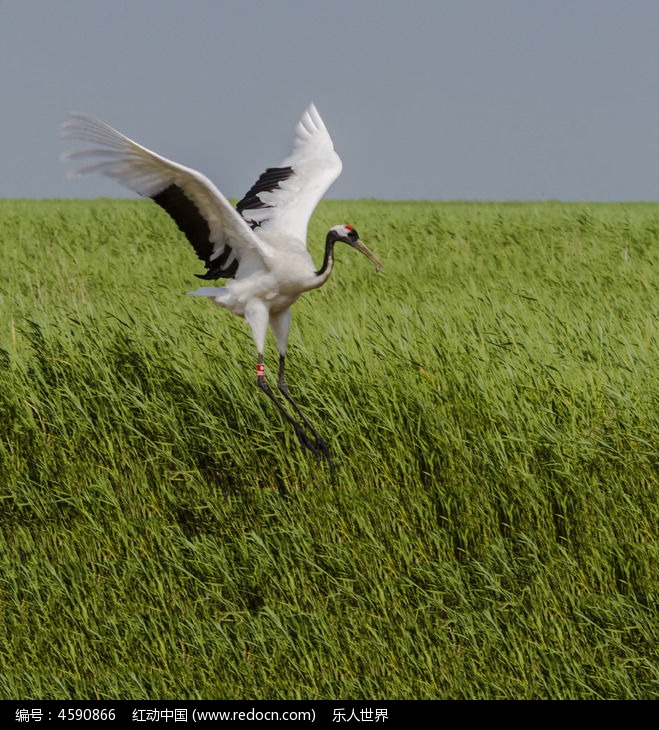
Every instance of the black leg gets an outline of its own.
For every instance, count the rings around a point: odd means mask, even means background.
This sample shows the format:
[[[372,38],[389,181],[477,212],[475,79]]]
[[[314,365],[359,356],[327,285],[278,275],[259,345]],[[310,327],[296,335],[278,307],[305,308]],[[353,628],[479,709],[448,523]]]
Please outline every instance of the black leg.
[[[328,446],[311,423],[305,414],[290,394],[285,378],[285,356],[280,355],[278,381],[278,387],[280,391],[287,400],[293,407],[302,420],[308,431],[313,435],[314,441],[313,449],[319,460],[321,452],[327,459],[333,474],[334,467]]]
[[[300,443],[303,447],[313,451],[319,460],[322,453],[328,461],[331,473],[334,474],[334,465],[327,445],[290,394],[285,380],[284,369],[284,357],[280,355],[280,360],[278,384],[279,389],[295,410],[304,423],[306,430],[293,418],[271,389],[264,376],[264,371],[261,354],[259,357],[257,371],[257,383],[260,388],[275,404],[283,417],[291,424]]]

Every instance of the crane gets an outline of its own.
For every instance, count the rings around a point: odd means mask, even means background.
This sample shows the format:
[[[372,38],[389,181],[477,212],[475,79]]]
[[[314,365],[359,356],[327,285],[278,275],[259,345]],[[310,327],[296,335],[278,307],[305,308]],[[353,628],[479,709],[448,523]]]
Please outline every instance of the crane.
[[[251,330],[257,353],[256,383],[276,406],[281,415],[292,427],[301,446],[313,452],[318,460],[324,455],[333,474],[334,468],[329,447],[290,393],[285,374],[286,352],[291,320],[291,306],[302,293],[318,288],[328,280],[333,268],[335,242],[343,242],[365,255],[381,270],[382,264],[361,240],[355,228],[348,224],[335,225],[326,234],[324,259],[317,270],[306,246],[308,223],[317,204],[342,170],[342,161],[335,151],[329,133],[313,102],[304,112],[296,128],[292,152],[278,167],[268,167],[234,208],[227,199],[208,178],[199,172],[161,156],[125,136],[104,122],[88,115],[73,112],[62,126],[62,136],[92,145],[65,153],[64,159],[83,159],[87,162],[71,174],[100,173],[151,199],[168,213],[204,263],[207,272],[195,275],[204,280],[227,279],[223,286],[203,286],[187,294],[207,298],[246,320]],[[277,387],[290,408],[274,393],[265,377],[264,352],[268,325],[273,333],[279,355]]]

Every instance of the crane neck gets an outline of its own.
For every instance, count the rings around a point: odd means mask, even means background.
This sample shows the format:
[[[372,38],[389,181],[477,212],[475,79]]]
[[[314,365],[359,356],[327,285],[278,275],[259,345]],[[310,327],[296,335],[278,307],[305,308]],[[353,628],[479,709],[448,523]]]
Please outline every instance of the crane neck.
[[[320,286],[326,282],[330,275],[334,264],[334,245],[337,240],[334,233],[331,230],[327,235],[325,245],[324,259],[320,268],[315,272],[318,279],[318,283],[317,286]]]

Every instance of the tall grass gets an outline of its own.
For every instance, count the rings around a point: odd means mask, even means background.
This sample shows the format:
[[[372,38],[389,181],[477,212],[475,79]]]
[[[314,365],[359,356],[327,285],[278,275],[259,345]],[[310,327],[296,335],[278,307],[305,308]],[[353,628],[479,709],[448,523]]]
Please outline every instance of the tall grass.
[[[0,213],[0,698],[659,698],[658,623],[658,267],[659,205],[324,202],[311,223],[310,245],[318,261],[327,227],[350,221],[385,264],[382,274],[347,248],[337,251],[336,271],[327,286],[295,304],[288,365],[291,389],[332,447],[337,476],[298,447],[294,435],[254,385],[254,347],[245,324],[204,301],[185,297],[202,265],[163,212],[143,201],[2,201]],[[269,376],[275,373],[276,351],[268,345]]]

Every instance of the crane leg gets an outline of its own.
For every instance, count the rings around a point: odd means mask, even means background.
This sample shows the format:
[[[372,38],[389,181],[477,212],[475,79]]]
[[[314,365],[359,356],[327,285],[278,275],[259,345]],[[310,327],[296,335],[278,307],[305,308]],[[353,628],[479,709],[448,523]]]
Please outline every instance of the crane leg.
[[[312,449],[316,454],[319,460],[321,452],[328,461],[332,474],[334,471],[334,465],[331,458],[329,447],[316,430],[300,407],[290,394],[285,378],[285,356],[280,354],[278,380],[278,387],[281,393],[292,406],[302,420],[308,431],[312,434],[314,441]]]
[[[257,383],[260,388],[274,403],[282,415],[292,426],[301,446],[313,451],[319,461],[321,453],[328,461],[332,475],[334,471],[334,465],[327,445],[290,394],[285,380],[284,357],[280,356],[278,387],[282,394],[293,407],[303,423],[304,427],[292,416],[273,392],[266,380],[264,374],[263,357],[259,353],[257,368]]]

